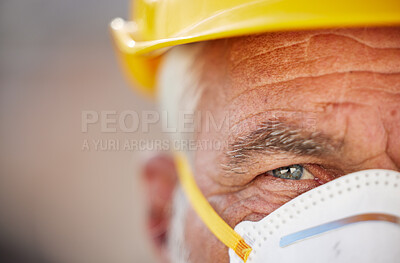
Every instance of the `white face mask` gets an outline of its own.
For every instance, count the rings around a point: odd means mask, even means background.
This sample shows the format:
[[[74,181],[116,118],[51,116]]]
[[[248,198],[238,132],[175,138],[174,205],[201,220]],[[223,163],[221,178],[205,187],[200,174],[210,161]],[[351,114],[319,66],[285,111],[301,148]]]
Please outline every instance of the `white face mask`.
[[[361,171],[344,176],[313,189],[295,198],[261,220],[257,222],[243,221],[236,226],[235,231],[253,248],[246,262],[254,263],[277,262],[281,263],[290,262],[322,262],[326,263],[331,262],[400,262],[400,173],[393,171],[376,169]],[[229,254],[231,263],[243,263],[231,248]]]

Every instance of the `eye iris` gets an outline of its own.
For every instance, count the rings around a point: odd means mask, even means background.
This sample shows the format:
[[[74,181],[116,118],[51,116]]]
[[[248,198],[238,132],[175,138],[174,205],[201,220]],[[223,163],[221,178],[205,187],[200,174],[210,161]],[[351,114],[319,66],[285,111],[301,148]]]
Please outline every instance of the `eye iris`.
[[[303,167],[300,165],[293,165],[289,166],[283,167],[276,169],[275,168],[272,172],[273,176],[278,178],[285,179],[297,180],[301,179],[301,178],[303,174]]]

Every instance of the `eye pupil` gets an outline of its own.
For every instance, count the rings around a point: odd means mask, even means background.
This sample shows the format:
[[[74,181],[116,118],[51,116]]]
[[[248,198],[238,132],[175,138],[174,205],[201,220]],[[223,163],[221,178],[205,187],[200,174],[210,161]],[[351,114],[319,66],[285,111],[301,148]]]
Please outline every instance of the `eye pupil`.
[[[289,166],[283,167],[276,169],[275,168],[272,172],[273,176],[278,178],[285,179],[297,180],[301,179],[301,178],[303,174],[303,167],[300,165],[293,165]]]

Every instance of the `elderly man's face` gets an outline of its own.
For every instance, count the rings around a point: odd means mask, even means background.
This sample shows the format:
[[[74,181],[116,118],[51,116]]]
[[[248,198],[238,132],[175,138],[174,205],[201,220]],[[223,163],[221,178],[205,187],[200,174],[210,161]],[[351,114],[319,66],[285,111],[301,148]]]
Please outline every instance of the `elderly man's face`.
[[[217,140],[226,143],[222,149],[212,149],[198,150],[195,154],[193,170],[199,187],[220,216],[232,227],[244,220],[259,220],[298,195],[347,173],[372,168],[400,170],[400,28],[379,28],[375,29],[351,29],[297,32],[275,33],[206,42],[196,62],[202,67],[200,85],[203,90],[197,110],[212,113],[216,123],[230,123],[219,130],[202,130],[195,137],[199,140]],[[190,207],[185,222],[185,245],[191,262],[229,262],[228,248],[215,238]],[[272,176],[271,170],[297,164],[301,165],[311,174],[300,180],[283,179]]]

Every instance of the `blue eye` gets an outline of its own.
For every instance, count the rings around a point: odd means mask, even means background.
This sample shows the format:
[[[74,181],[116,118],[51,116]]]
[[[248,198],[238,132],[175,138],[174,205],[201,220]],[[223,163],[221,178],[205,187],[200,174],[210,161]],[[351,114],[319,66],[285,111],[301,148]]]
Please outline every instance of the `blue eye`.
[[[292,165],[279,168],[272,170],[271,172],[273,176],[278,178],[285,179],[295,180],[306,179],[314,179],[314,176],[309,172],[302,166],[297,164],[293,165]]]

